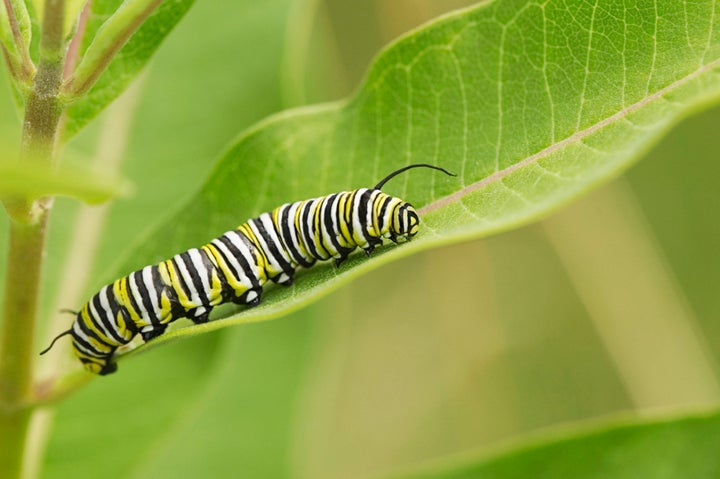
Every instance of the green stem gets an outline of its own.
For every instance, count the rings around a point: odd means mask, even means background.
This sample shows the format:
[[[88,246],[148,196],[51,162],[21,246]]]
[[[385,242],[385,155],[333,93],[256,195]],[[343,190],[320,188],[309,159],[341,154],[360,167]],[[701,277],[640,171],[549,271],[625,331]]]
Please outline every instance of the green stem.
[[[31,398],[33,375],[34,341],[48,218],[52,201],[44,198],[32,202],[19,198],[4,203],[11,217],[2,321],[0,325],[0,470],[7,479],[23,477],[23,463],[32,411],[27,405]],[[64,1],[60,0],[46,0],[41,35],[40,58],[32,89],[27,98],[21,145],[21,161],[36,162],[50,168],[53,162],[59,121],[63,108],[58,98],[62,77],[65,44],[63,39]]]
[[[12,221],[10,227],[10,233],[3,319],[0,330],[0,468],[7,478],[22,477],[22,463],[26,442],[26,438],[31,412],[25,405],[31,396],[32,376],[32,365],[36,315],[43,256],[48,210],[44,210],[38,217],[34,224],[28,225]]]

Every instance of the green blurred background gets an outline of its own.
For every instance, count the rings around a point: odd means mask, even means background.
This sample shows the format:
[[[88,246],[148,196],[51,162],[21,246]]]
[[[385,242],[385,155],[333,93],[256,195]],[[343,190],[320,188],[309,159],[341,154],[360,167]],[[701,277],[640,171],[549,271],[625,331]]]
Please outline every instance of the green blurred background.
[[[426,252],[376,270],[312,306],[283,319],[225,330],[165,346],[123,363],[120,374],[95,381],[63,403],[46,424],[53,424],[42,477],[95,477],[100,467],[105,477],[238,477],[354,478],[379,475],[456,452],[490,449],[543,428],[608,416],[716,406],[720,401],[716,363],[720,349],[720,240],[717,131],[720,109],[714,108],[685,121],[625,175],[538,224],[493,237]],[[51,318],[57,305],[71,307],[115,276],[118,258],[198,189],[224,147],[243,130],[268,115],[292,106],[335,100],[353,93],[376,52],[399,35],[445,12],[472,3],[446,0],[302,1],[278,0],[259,2],[244,0],[230,3],[198,2],[161,48],[151,66],[134,87],[65,149],[66,160],[108,168],[107,158],[117,154],[121,172],[135,183],[136,195],[114,202],[108,209],[80,207],[70,200],[58,199],[52,220],[44,316]],[[10,151],[16,146],[20,128],[6,83],[0,89],[0,139]],[[88,267],[67,252],[78,241],[72,230],[89,214],[101,225],[98,247],[80,252]],[[88,273],[84,288],[75,299],[61,290],[65,278]]]

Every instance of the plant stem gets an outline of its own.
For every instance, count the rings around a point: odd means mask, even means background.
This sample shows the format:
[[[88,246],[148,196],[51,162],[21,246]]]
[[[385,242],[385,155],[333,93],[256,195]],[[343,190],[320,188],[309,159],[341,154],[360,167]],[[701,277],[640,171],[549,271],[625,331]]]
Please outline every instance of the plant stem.
[[[30,201],[21,198],[6,202],[6,207],[11,216],[9,244],[2,321],[0,325],[0,470],[7,479],[23,477],[23,461],[32,409],[28,408],[33,378],[33,350],[48,217],[52,201],[46,198]],[[64,0],[46,0],[41,35],[39,62],[32,89],[27,98],[21,145],[21,161],[41,163],[50,168],[53,162],[59,121],[63,107],[57,96],[62,80],[64,49],[63,32]]]
[[[32,364],[36,314],[48,212],[44,210],[39,216],[36,224],[26,225],[15,221],[11,222],[6,279],[5,300],[3,310],[3,321],[0,327],[0,410],[0,467],[7,478],[22,477],[22,463],[31,411],[24,406],[30,397],[32,381]]]

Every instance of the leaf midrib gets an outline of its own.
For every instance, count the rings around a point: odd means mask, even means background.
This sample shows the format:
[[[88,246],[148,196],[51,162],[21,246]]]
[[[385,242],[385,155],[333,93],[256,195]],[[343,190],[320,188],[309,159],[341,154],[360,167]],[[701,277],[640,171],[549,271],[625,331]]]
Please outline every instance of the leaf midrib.
[[[424,215],[460,201],[463,198],[482,188],[502,180],[517,170],[536,163],[540,160],[571,144],[581,141],[607,126],[626,117],[668,93],[679,88],[703,74],[715,68],[720,66],[720,59],[716,59],[684,77],[645,97],[641,100],[622,109],[614,114],[547,147],[523,159],[504,169],[500,170],[449,195],[443,197],[419,208],[418,212]]]

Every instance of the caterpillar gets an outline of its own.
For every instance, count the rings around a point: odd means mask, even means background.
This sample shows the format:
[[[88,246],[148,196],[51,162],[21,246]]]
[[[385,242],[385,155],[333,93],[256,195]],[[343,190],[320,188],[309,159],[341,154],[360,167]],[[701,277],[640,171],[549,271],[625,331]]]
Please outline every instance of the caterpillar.
[[[419,232],[419,215],[407,201],[383,193],[381,189],[390,179],[412,168],[430,168],[455,176],[445,169],[427,164],[412,164],[390,173],[373,188],[362,188],[282,205],[253,219],[197,248],[190,249],[158,264],[146,266],[103,287],[78,311],[70,329],[59,334],[41,354],[48,352],[59,338],[66,335],[71,335],[74,352],[87,371],[105,376],[118,370],[113,356],[117,348],[128,343],[139,333],[146,342],[163,334],[169,323],[185,316],[197,324],[206,323],[213,307],[228,302],[255,307],[260,303],[264,284],[270,280],[285,286],[292,284],[295,271],[300,267],[309,268],[319,261],[334,259],[337,267],[359,246],[369,256],[385,237],[395,243],[412,238]]]

